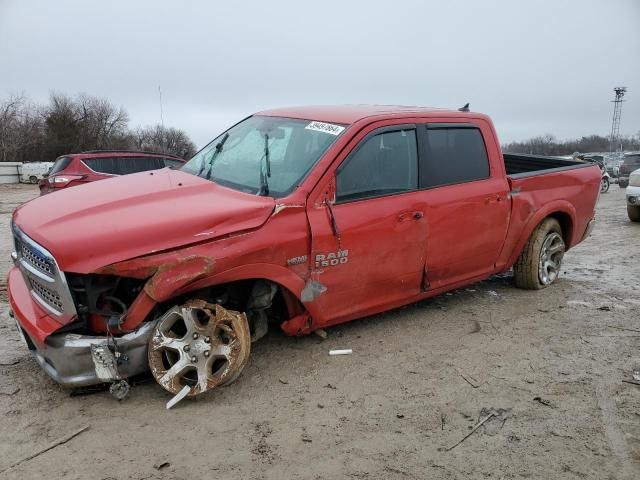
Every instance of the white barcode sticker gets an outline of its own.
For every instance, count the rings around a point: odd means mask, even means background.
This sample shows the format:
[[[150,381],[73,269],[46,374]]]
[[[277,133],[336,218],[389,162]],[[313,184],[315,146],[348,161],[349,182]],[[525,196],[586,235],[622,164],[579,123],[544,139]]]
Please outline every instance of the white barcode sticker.
[[[313,121],[304,128],[311,130],[319,131],[333,135],[338,136],[344,129],[344,127],[337,125],[321,122]]]

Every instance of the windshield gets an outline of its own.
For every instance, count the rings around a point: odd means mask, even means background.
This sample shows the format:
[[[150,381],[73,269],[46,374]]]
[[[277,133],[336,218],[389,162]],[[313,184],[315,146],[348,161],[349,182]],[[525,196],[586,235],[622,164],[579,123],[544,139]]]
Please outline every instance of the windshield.
[[[329,147],[345,129],[343,126],[311,121],[276,117],[253,116],[239,123],[215,139],[193,157],[181,170],[244,192],[279,197],[286,195],[294,189]]]

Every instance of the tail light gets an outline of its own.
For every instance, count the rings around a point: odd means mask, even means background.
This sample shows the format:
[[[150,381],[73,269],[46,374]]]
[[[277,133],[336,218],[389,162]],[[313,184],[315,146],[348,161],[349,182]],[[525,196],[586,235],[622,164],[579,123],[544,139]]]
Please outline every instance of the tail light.
[[[87,175],[64,175],[60,176],[53,176],[48,178],[49,185],[57,185],[61,186],[69,183],[76,180],[80,180],[84,179]]]

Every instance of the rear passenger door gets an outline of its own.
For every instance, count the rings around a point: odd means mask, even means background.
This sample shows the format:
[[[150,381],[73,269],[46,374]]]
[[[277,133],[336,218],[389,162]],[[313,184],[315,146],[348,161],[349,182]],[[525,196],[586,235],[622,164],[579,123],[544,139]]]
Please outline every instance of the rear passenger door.
[[[508,185],[503,169],[498,168],[498,161],[491,164],[480,125],[461,123],[433,123],[419,125],[420,151],[420,185],[422,198],[426,205],[425,217],[428,225],[428,236],[426,244],[426,279],[432,288],[442,287],[461,281],[489,274],[493,271],[505,238],[509,218]],[[499,151],[495,145],[491,145],[493,159],[499,158]],[[492,131],[485,126],[485,134],[489,139]]]

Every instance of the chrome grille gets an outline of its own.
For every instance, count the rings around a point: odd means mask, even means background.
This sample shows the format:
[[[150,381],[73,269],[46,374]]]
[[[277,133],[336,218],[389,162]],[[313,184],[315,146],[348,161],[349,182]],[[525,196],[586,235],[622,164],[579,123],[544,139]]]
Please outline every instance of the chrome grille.
[[[20,269],[27,285],[30,289],[33,297],[40,305],[54,315],[76,315],[76,309],[64,275],[52,254],[20,230],[18,226],[12,223],[16,251],[12,255],[15,263]]]
[[[62,301],[61,297],[56,291],[49,288],[44,285],[38,281],[32,278],[29,279],[29,280],[33,293],[39,297],[43,301],[51,307],[61,313],[64,313],[64,305]]]
[[[45,273],[51,275],[54,273],[54,268],[48,260],[37,252],[37,251],[25,243],[17,241],[20,243],[20,252],[23,259],[32,266]]]

